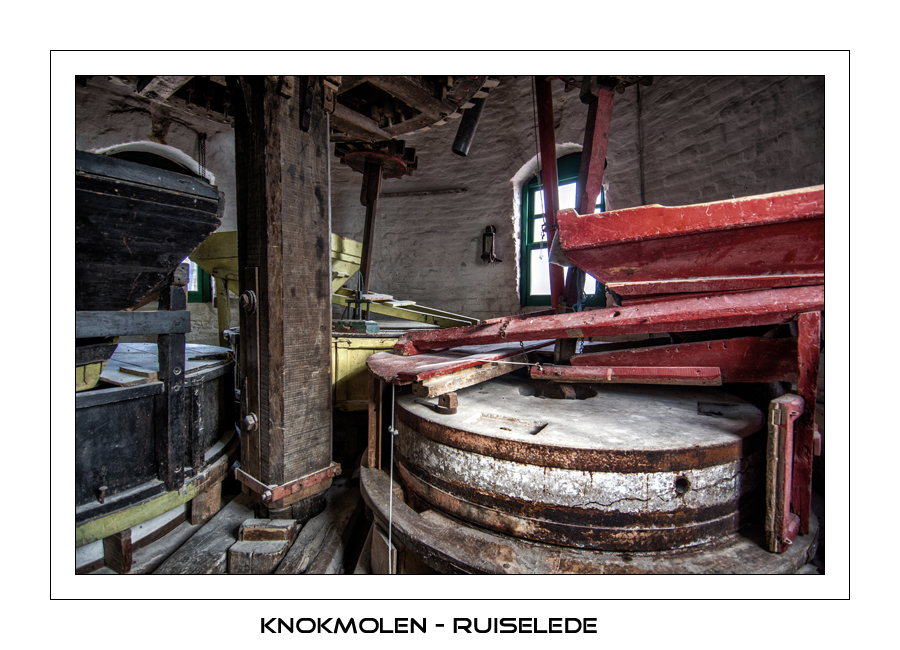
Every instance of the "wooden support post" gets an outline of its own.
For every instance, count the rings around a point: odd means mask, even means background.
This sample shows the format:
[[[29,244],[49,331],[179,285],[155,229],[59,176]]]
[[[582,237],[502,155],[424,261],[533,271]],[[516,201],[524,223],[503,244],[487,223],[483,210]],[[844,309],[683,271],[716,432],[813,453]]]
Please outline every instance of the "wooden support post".
[[[579,214],[594,213],[597,198],[602,191],[602,184],[611,120],[614,97],[613,88],[599,88],[596,95],[591,95],[588,104],[588,112],[578,182],[576,186],[577,208]],[[584,287],[585,273],[573,266],[568,275],[565,289],[566,301],[569,307],[575,305]]]
[[[331,294],[327,167],[330,143],[320,84],[316,84],[313,101],[304,108],[305,93],[295,92],[286,97],[281,91],[283,80],[276,77],[247,77],[228,80],[243,105],[235,111],[236,185],[240,283],[245,292],[241,297],[241,334],[258,326],[257,340],[242,340],[242,370],[247,378],[241,416],[242,430],[253,434],[253,439],[242,450],[243,470],[264,484],[276,487],[330,467],[332,442],[330,349],[331,345]],[[309,108],[309,131],[301,129],[301,116]],[[253,296],[247,295],[256,276],[258,284]]]
[[[182,486],[184,480],[185,432],[187,421],[184,393],[185,359],[185,335],[181,333],[158,335],[158,344],[159,378],[165,385],[164,393],[156,398],[156,433],[155,440],[158,474],[168,492]],[[160,294],[159,305],[160,310],[180,311],[186,309],[186,292],[183,286],[171,285],[164,288]]]
[[[368,376],[368,434],[367,467],[372,468],[381,468],[381,440],[382,418],[382,401],[384,382],[369,371]]]
[[[798,419],[795,427],[793,479],[791,500],[793,512],[800,516],[800,532],[804,534],[809,533],[812,479],[812,461],[814,448],[815,418],[820,350],[820,338],[821,316],[819,311],[798,314],[798,392],[804,401],[804,412]]]
[[[376,163],[366,162],[365,167],[361,192],[361,202],[366,208],[366,213],[361,258],[361,270],[363,277],[363,293],[369,293],[370,280],[375,231],[375,223],[377,212],[377,205],[382,183],[382,166]]]
[[[190,514],[190,521],[191,525],[196,525],[200,524],[214,516],[221,508],[222,495],[221,491],[222,481],[217,481],[196,494],[191,501]]]
[[[119,574],[126,574],[130,572],[133,562],[133,548],[130,528],[124,530],[104,538],[103,543],[105,564],[109,568]]]
[[[541,170],[548,243],[552,246],[553,238],[557,231],[558,191],[558,182],[551,82],[546,76],[534,76],[536,97],[541,158]],[[550,263],[551,307],[558,311],[560,298],[564,290],[564,272],[562,267]]]

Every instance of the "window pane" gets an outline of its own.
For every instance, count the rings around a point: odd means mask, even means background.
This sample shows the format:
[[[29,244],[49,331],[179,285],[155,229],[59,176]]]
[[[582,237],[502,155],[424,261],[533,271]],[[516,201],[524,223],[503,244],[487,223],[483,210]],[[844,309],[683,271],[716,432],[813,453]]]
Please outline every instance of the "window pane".
[[[541,216],[533,220],[532,238],[529,243],[534,243],[547,240],[543,230],[545,223],[545,217]]]
[[[571,183],[560,186],[558,191],[559,205],[560,210],[575,208],[576,204],[576,200],[575,193],[576,183]]]
[[[189,264],[189,278],[187,286],[188,291],[194,292],[199,290],[198,281],[198,268],[196,264],[188,258],[182,261]]]
[[[530,278],[529,295],[549,295],[550,291],[549,272],[549,251],[546,249],[537,249],[529,251],[530,261]]]
[[[539,191],[533,191],[534,209],[533,213],[536,215],[544,213],[543,190]]]

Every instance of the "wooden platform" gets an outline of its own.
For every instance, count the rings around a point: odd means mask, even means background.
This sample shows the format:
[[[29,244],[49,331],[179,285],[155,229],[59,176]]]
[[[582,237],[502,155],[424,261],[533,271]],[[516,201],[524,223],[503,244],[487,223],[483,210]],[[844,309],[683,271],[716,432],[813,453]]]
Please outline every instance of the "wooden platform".
[[[135,386],[157,381],[159,368],[157,347],[156,343],[119,343],[100,376],[101,382],[117,386]],[[214,346],[195,344],[186,344],[185,375],[189,377],[203,371],[226,365],[234,359],[230,349]]]

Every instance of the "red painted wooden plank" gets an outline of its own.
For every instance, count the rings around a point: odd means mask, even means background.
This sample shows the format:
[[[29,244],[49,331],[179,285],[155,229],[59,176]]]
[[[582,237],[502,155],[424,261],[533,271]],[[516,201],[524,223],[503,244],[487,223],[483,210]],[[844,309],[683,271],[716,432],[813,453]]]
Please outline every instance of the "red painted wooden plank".
[[[658,205],[651,205],[580,216],[573,209],[561,211],[558,216],[563,250],[567,252],[632,241],[680,236],[685,234],[738,229],[769,224],[779,224],[793,221],[824,218],[824,185],[695,205],[669,207]]]
[[[577,188],[576,207],[580,214],[593,213],[597,199],[601,192],[614,98],[613,89],[600,88],[588,103],[588,111]],[[576,304],[583,290],[584,274],[568,273],[565,288],[566,303],[571,307]]]
[[[824,273],[824,218],[772,223],[727,230],[685,233],[681,236],[655,237],[609,244],[567,253],[569,260],[603,283],[670,280],[689,278]]]
[[[809,518],[811,499],[812,469],[812,460],[814,448],[815,420],[821,328],[821,314],[817,311],[809,313],[801,313],[798,317],[798,356],[799,374],[797,382],[798,392],[805,402],[805,411],[798,419],[795,425],[794,461],[792,493],[792,510],[800,516],[800,531],[805,534],[809,532]]]
[[[523,349],[522,345],[485,345],[461,347],[451,350],[414,356],[402,356],[387,352],[377,353],[368,358],[367,363],[371,372],[384,381],[400,383],[410,383],[445,375],[468,368],[522,354]],[[525,353],[553,345],[547,340],[524,346]]]
[[[824,286],[783,288],[764,291],[729,294],[705,298],[688,298],[656,304],[612,308],[511,321],[502,323],[406,333],[400,337],[394,349],[398,354],[414,355],[430,349],[506,342],[529,341],[551,338],[575,338],[642,333],[696,331],[744,326],[777,324],[787,322],[799,313],[824,310]]]
[[[590,353],[573,356],[570,361],[573,366],[642,366],[667,367],[698,366],[715,367],[720,368],[723,382],[733,382],[764,383],[778,381],[797,381],[797,340],[793,338],[777,339],[765,339],[757,337],[742,337],[729,339]]]
[[[824,273],[809,273],[807,274],[772,275],[690,278],[658,281],[624,282],[608,283],[607,288],[622,296],[646,296],[655,298],[660,295],[704,292],[717,293],[727,291],[756,290],[763,288],[770,288],[796,286],[809,286],[825,283]]]
[[[557,231],[558,193],[558,177],[556,161],[556,151],[551,84],[549,78],[544,76],[534,76],[541,157],[542,181],[544,196],[545,220],[547,231],[547,241],[552,243]],[[563,267],[550,263],[551,308],[558,310],[559,301],[564,289],[564,272]]]
[[[581,216],[573,210],[561,211],[558,216],[561,247],[571,261],[603,283],[668,280],[707,277],[824,273],[824,186],[696,205],[673,207],[655,205]]]
[[[582,215],[594,210],[597,197],[601,194],[604,166],[606,157],[614,99],[614,91],[601,88],[596,96],[591,98],[589,105],[577,188],[578,194],[576,206]]]
[[[719,367],[623,367],[601,366],[532,366],[530,370],[530,377],[537,379],[548,379],[552,381],[569,382],[659,384],[718,386],[723,383]]]
[[[551,315],[555,315],[557,310],[549,309],[542,310],[509,316],[495,318],[482,321],[482,324],[489,324],[500,323],[511,320],[523,320],[540,316]]]

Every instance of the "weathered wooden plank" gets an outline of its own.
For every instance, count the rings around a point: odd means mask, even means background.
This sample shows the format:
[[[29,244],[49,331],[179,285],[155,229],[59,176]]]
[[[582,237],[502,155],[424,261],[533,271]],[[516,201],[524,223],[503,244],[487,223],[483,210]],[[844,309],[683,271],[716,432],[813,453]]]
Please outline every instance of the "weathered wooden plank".
[[[103,155],[75,150],[75,166],[76,174],[88,174],[170,190],[194,195],[199,197],[218,201],[218,191],[207,183],[187,174],[181,174]]]
[[[559,212],[560,244],[570,261],[603,283],[670,280],[686,278],[824,273],[824,185],[789,191],[688,206],[668,207],[654,205],[596,214],[579,216],[574,209]],[[716,256],[709,256],[710,250],[716,250]]]
[[[160,334],[183,334],[191,331],[190,312],[183,310],[174,311],[76,311],[75,339],[84,338]]]
[[[457,106],[443,99],[433,97],[432,88],[419,78],[408,76],[393,76],[370,76],[366,78],[368,82],[398,98],[411,107],[422,113],[432,116],[448,115],[456,111]]]
[[[397,550],[395,546],[378,524],[373,524],[374,527],[372,536],[371,551],[371,572],[375,575],[393,575],[397,574]]]
[[[663,303],[597,310],[533,318],[525,321],[510,321],[498,324],[406,333],[402,335],[394,349],[401,354],[414,355],[430,349],[554,338],[578,338],[625,334],[693,331],[785,323],[791,320],[797,313],[824,310],[824,285],[810,287],[779,288],[765,291],[737,293],[701,299],[687,298]]]
[[[798,357],[799,374],[797,382],[798,392],[804,403],[805,410],[796,422],[795,431],[793,481],[791,498],[793,511],[800,516],[800,532],[808,534],[812,491],[812,464],[814,448],[818,371],[818,366],[820,359],[821,313],[816,310],[798,315]]]
[[[151,76],[149,77],[140,77],[137,89],[138,94],[151,99],[157,99],[161,101],[166,101],[182,87],[191,80],[194,76]]]
[[[373,468],[379,468],[381,464],[381,441],[382,419],[382,404],[384,381],[373,372],[368,372],[368,413],[367,436],[367,466]]]
[[[184,482],[185,450],[186,446],[185,433],[188,429],[188,420],[184,396],[185,358],[185,334],[165,334],[159,336],[157,344],[158,350],[159,377],[166,387],[163,395],[156,400],[156,457],[159,477],[164,483],[167,490],[174,490]],[[173,285],[165,287],[161,292],[159,304],[161,310],[184,311],[186,307],[186,292],[183,287]]]
[[[622,296],[641,296],[685,293],[735,291],[794,286],[809,286],[817,284],[824,284],[824,273],[797,274],[721,277],[714,277],[635,282],[619,282],[607,284],[607,288]]]
[[[482,365],[464,369],[445,375],[436,376],[413,384],[413,394],[419,397],[428,398],[435,397],[450,393],[465,387],[472,386],[509,373],[521,368],[523,364],[528,363],[528,354],[520,354],[495,362],[490,362]]]
[[[276,574],[331,574],[343,572],[343,557],[354,525],[362,510],[362,503],[358,488],[354,487],[333,487],[328,495],[328,505],[323,512],[309,520],[300,531],[295,541],[276,571]]]
[[[290,541],[283,540],[279,541],[238,541],[228,549],[228,573],[240,575],[264,575],[273,573],[284,557],[290,546]]]
[[[296,538],[298,530],[298,525],[296,521],[283,519],[253,519],[243,522],[240,529],[239,538],[242,541],[286,541],[293,542]]]
[[[222,495],[222,482],[217,482],[210,485],[197,493],[191,501],[190,512],[190,523],[193,525],[198,525],[214,516],[221,509]]]
[[[719,367],[635,366],[616,367],[606,366],[542,366],[530,368],[530,376],[534,379],[542,379],[556,382],[577,383],[618,383],[717,386],[722,385],[722,376]]]
[[[225,574],[227,562],[227,551],[237,540],[240,524],[247,519],[253,518],[252,501],[245,495],[239,495],[217,514],[152,573],[157,574]]]
[[[682,366],[703,366],[720,368],[723,382],[755,382],[796,381],[797,376],[796,351],[797,342],[795,338],[767,339],[756,337],[739,337],[739,338],[626,349],[603,350],[572,356],[571,366],[597,366],[616,367],[639,366],[673,367]]]
[[[76,548],[90,543],[125,529],[136,526],[185,503],[193,498],[197,492],[217,481],[221,481],[230,463],[227,453],[200,475],[193,477],[183,488],[161,494],[153,494],[145,500],[124,510],[94,517],[76,527]],[[154,492],[165,489],[159,482],[150,488]],[[76,523],[83,513],[76,508]],[[110,389],[102,392],[116,391],[121,389]],[[92,512],[95,508],[91,508],[87,511]]]
[[[131,531],[130,528],[104,538],[103,542],[105,565],[117,573],[122,574],[126,574],[130,572],[133,561],[133,549]]]
[[[322,85],[316,85],[316,101],[312,102],[308,133],[301,130],[298,117],[302,92],[285,98],[279,91],[279,79],[267,77],[245,79],[251,88],[250,121],[245,110],[236,111],[235,134],[240,284],[246,290],[249,270],[258,269],[257,309],[259,328],[258,355],[259,409],[256,413],[259,430],[259,472],[249,463],[244,469],[267,485],[281,485],[328,467],[331,461],[331,379],[330,375],[331,311],[330,245],[325,157],[329,149],[327,125],[321,99]],[[241,311],[241,330],[249,329],[251,313]]]
[[[419,356],[407,357],[389,353],[377,353],[368,357],[367,364],[372,373],[383,380],[398,384],[417,382],[506,359],[526,353],[539,350],[550,345],[548,340],[524,346],[499,345],[467,346]]]

